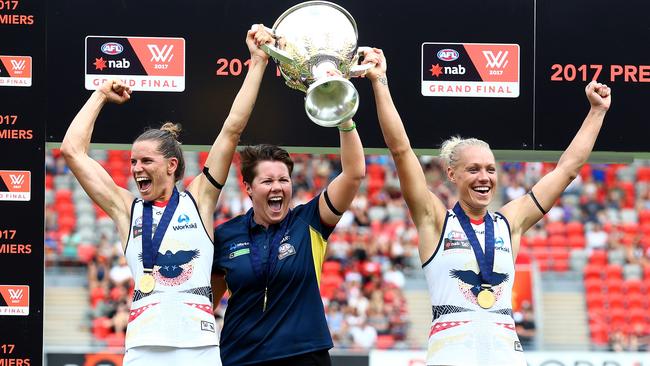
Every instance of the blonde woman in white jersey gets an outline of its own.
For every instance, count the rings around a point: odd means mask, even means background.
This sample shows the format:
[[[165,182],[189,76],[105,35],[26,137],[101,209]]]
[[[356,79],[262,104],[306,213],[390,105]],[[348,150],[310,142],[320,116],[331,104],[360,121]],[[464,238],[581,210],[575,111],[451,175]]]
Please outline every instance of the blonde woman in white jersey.
[[[251,114],[269,57],[258,46],[273,41],[269,34],[255,26],[248,32],[246,40],[251,56],[249,71],[218,136],[210,149],[203,172],[194,178],[184,192],[178,192],[175,185],[184,175],[184,158],[178,138],[179,126],[168,122],[160,128],[147,130],[136,139],[132,147],[130,163],[132,176],[137,185],[141,198],[137,198],[129,191],[118,186],[106,170],[87,154],[95,121],[105,103],[122,104],[130,99],[131,90],[119,80],[107,81],[93,93],[69,126],[61,147],[61,151],[68,165],[87,193],[115,222],[129,266],[135,281],[134,295],[125,340],[126,351],[123,364],[127,366],[152,365],[195,365],[216,366],[221,365],[212,300],[212,294],[210,281],[214,248],[213,239],[213,216],[218,198],[228,173],[236,146]]]
[[[516,335],[511,306],[511,294],[514,277],[514,262],[518,252],[522,234],[543,217],[567,186],[577,175],[589,156],[611,102],[610,88],[593,81],[586,86],[586,93],[591,109],[575,137],[561,157],[555,169],[537,182],[528,194],[510,202],[494,213],[487,211],[497,186],[497,169],[495,159],[487,143],[477,139],[451,138],[442,144],[440,156],[446,162],[448,179],[458,188],[459,200],[454,209],[448,210],[440,199],[428,190],[423,171],[413,151],[401,120],[390,95],[386,73],[386,60],[381,50],[375,49],[365,55],[365,62],[376,62],[377,66],[365,75],[371,80],[376,100],[378,116],[384,138],[397,167],[401,189],[419,234],[419,252],[426,278],[433,307],[433,317],[428,342],[427,365],[498,366],[526,365],[521,346]]]

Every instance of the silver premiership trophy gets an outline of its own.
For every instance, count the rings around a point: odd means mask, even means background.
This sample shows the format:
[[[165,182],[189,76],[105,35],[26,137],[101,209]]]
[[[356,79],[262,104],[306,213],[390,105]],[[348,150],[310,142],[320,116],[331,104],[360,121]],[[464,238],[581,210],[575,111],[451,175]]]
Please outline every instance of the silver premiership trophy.
[[[309,118],[317,124],[326,127],[333,127],[353,117],[359,106],[358,92],[348,78],[363,75],[373,64],[358,65],[361,50],[357,46],[358,35],[356,23],[350,14],[341,6],[325,1],[308,1],[294,6],[283,13],[275,22],[272,29],[276,41],[275,46],[266,45],[262,48],[278,63],[280,71],[289,87],[306,92],[305,109]],[[339,71],[341,76],[328,75],[330,71]]]

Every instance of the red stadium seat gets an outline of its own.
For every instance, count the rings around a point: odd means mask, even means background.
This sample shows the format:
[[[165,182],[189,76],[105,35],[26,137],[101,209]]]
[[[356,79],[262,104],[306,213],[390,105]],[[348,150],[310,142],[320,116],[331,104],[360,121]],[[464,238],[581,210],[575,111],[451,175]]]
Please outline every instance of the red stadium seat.
[[[601,279],[597,278],[593,277],[595,278],[590,278],[585,280],[584,284],[587,295],[594,293],[599,293],[599,294],[603,292],[605,288],[605,285]]]
[[[590,279],[596,279],[600,280],[602,277],[602,267],[598,265],[594,264],[587,264],[584,269],[584,277],[585,281],[589,280]]]
[[[609,311],[607,312],[608,318],[608,322],[611,323],[621,323],[621,322],[625,323],[627,318],[626,308],[625,310],[622,305],[622,304],[619,306],[617,305],[609,308]],[[612,329],[616,329],[621,327],[616,327]]]
[[[82,263],[87,264],[92,260],[95,255],[97,250],[95,246],[91,244],[80,244],[77,248],[77,256]]]
[[[594,265],[603,266],[607,265],[607,251],[603,250],[594,250],[591,254],[589,258],[589,263]]]
[[[567,240],[568,242],[569,247],[574,248],[581,249],[586,247],[586,240],[584,236],[585,235],[570,235]]]
[[[637,169],[637,181],[642,182],[650,182],[650,166],[642,166]]]
[[[55,193],[55,203],[64,202],[71,203],[72,201],[72,194],[71,190],[67,189],[57,189]]]
[[[530,242],[531,247],[536,248],[545,248],[547,245],[547,238],[540,236],[538,236],[531,239]]]
[[[614,264],[608,264],[605,269],[605,275],[607,279],[614,278],[622,279],[623,275],[622,274],[622,268],[620,265]]]
[[[607,293],[608,295],[612,295],[614,293],[622,294],[623,292],[623,282],[621,278],[613,277],[606,279],[605,286],[607,289]]]
[[[110,319],[106,317],[95,318],[92,322],[92,333],[95,338],[102,340],[106,338],[111,332],[110,327],[107,325],[110,323]]]
[[[551,248],[559,248],[566,247],[568,243],[567,240],[566,236],[562,235],[551,235],[548,239],[548,243]]]
[[[603,346],[608,344],[609,340],[608,331],[607,325],[598,323],[600,324],[595,324],[590,327],[591,340],[594,344]]]
[[[627,294],[625,295],[626,305],[628,309],[636,309],[634,308],[642,309],[645,313],[645,308],[646,302],[645,295],[644,295],[640,293],[630,293],[632,294]]]
[[[555,221],[557,222],[548,222],[545,228],[549,236],[558,235],[566,235],[566,228],[564,223],[560,221]]]
[[[610,312],[616,309],[625,310],[625,297],[619,292],[610,292],[609,289],[605,295],[604,293],[604,300],[606,305]]]
[[[602,293],[598,292],[590,292],[592,293],[587,293],[586,300],[586,304],[588,309],[591,310],[602,310],[605,306],[605,297]]]
[[[623,282],[623,289],[625,294],[628,295],[637,294],[641,294],[642,292],[643,287],[643,283],[641,280],[631,279]]]
[[[584,234],[584,227],[582,223],[578,221],[573,221],[566,224],[566,232],[567,236],[578,235],[583,236]]]
[[[640,224],[650,223],[650,209],[645,209],[638,212],[638,219]]]
[[[91,308],[95,308],[98,303],[103,300],[107,299],[107,295],[105,289],[102,287],[96,287],[91,290],[90,295]]]
[[[331,275],[338,274],[340,275],[341,271],[341,263],[336,261],[327,261],[323,263],[322,272],[325,276],[325,274]]]
[[[50,190],[54,189],[54,177],[52,174],[48,173],[46,173],[45,180],[45,187]]]

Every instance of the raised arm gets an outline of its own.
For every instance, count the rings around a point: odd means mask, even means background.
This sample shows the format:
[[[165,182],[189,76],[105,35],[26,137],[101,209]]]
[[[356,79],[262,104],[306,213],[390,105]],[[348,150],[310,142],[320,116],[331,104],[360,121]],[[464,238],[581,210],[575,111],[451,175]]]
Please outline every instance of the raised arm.
[[[250,51],[251,59],[248,71],[241,88],[235,98],[230,111],[219,134],[211,147],[205,164],[211,177],[220,184],[225,183],[234,153],[241,136],[247,124],[255,103],[263,76],[268,62],[268,55],[258,47],[266,43],[272,42],[272,38],[262,25],[255,25],[247,32],[246,43]],[[199,174],[187,188],[196,199],[205,227],[212,227],[213,214],[221,190],[211,183],[205,174]]]
[[[67,164],[90,198],[102,208],[114,221],[118,230],[124,246],[128,235],[130,208],[134,197],[129,191],[118,186],[105,169],[88,155],[89,146],[95,122],[103,106],[108,102],[122,104],[130,99],[130,89],[118,80],[111,80],[105,82],[100,88],[93,93],[72,121],[64,137],[61,147],[61,152]]]
[[[326,190],[328,196],[332,207],[327,204],[325,193],[319,198],[319,210],[322,221],[329,225],[335,225],[341,219],[341,214],[347,210],[358,191],[360,185],[365,175],[365,158],[361,141],[353,121],[349,120],[338,126],[340,138],[340,156],[342,167],[342,171],[328,186]]]
[[[376,66],[367,73],[366,77],[371,81],[374,93],[379,123],[386,144],[396,165],[401,190],[412,217],[420,235],[420,251],[421,259],[427,260],[434,250],[440,235],[446,214],[446,208],[442,201],[428,189],[424,173],[416,155],[412,149],[402,121],[392,99],[388,85],[387,71],[387,63],[382,51],[374,48],[372,52],[367,52],[364,62],[375,62]]]
[[[605,85],[593,81],[585,87],[586,96],[591,106],[590,110],[577,133],[566,150],[561,156],[555,169],[546,175],[530,189],[543,210],[548,211],[566,188],[577,176],[590,155],[606,114],[610,106],[611,100],[611,89]],[[516,253],[518,251],[519,239],[522,234],[543,217],[543,213],[530,195],[525,195],[512,201],[504,206],[501,211],[508,220],[512,231],[513,244]]]

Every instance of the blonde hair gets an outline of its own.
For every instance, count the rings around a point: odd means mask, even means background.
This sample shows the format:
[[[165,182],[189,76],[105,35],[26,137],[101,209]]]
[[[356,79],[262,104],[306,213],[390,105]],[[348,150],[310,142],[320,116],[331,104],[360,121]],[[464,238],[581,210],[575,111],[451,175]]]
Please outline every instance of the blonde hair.
[[[440,149],[439,156],[449,167],[454,168],[457,164],[460,159],[460,153],[465,147],[470,146],[479,146],[491,149],[488,143],[482,140],[474,138],[463,138],[459,136],[453,136],[443,142]]]
[[[178,138],[182,129],[182,125],[178,124],[168,121],[166,121],[160,128],[160,130],[170,132],[174,138],[174,139],[178,140]]]

